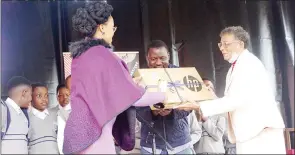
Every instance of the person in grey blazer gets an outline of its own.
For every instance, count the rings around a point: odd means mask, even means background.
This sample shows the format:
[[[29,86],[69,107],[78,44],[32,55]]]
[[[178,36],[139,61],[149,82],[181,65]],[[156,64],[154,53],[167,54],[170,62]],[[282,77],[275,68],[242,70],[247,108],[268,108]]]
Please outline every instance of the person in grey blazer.
[[[188,120],[190,127],[190,131],[191,139],[192,139],[191,141],[192,149],[193,147],[200,139],[202,135],[202,129],[199,125],[198,120],[194,111],[192,111],[188,116]]]
[[[207,118],[203,117],[198,119],[199,120],[199,124],[202,128],[202,135],[199,141],[199,142],[194,145],[194,149],[197,154],[224,154],[225,152],[223,141],[223,137],[226,126],[225,119],[223,116],[216,115],[216,116],[209,117]]]
[[[203,117],[201,116],[199,111],[197,111],[196,114],[199,124],[202,129],[202,135],[199,141],[194,145],[194,149],[197,154],[224,154],[225,152],[223,141],[223,137],[226,127],[226,121],[225,117],[222,116],[224,115],[219,115],[208,117]],[[215,95],[214,91],[214,87],[213,83],[209,80],[203,77],[203,81],[210,91]]]

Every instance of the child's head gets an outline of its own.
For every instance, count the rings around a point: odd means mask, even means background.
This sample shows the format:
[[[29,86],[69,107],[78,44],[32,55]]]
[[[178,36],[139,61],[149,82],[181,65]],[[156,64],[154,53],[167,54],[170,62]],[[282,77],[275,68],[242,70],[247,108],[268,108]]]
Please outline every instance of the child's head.
[[[22,108],[28,108],[31,103],[32,99],[32,90],[30,81],[23,77],[19,76],[14,76],[8,81],[7,85],[9,97],[10,98],[17,104]]]
[[[61,106],[63,107],[67,105],[68,103],[69,105],[70,92],[68,88],[67,88],[65,84],[60,84],[59,86],[58,84],[57,91],[57,98],[60,105]]]
[[[48,106],[48,90],[46,86],[42,84],[38,83],[32,85],[32,106],[36,109],[40,111],[44,111]]]

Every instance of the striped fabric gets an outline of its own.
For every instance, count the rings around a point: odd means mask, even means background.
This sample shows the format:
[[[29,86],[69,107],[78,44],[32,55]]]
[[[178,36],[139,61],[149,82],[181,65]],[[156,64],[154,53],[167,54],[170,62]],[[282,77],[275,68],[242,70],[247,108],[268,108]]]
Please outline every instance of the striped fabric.
[[[57,109],[48,109],[48,111],[49,115],[44,118],[46,119],[41,119],[35,115],[34,115],[32,111],[29,114],[31,126],[30,127],[28,136],[29,138],[29,154],[59,154],[59,152],[57,142]]]
[[[69,77],[67,76],[71,75],[71,66],[72,60],[70,52],[65,52],[63,53],[64,63],[64,73],[65,77]]]
[[[1,154],[28,154],[28,146],[27,148],[28,142],[27,138],[28,130],[28,120],[23,112],[19,113],[9,104],[7,104],[8,107],[10,112],[11,120],[9,127],[5,135],[2,140],[1,145]]]
[[[122,59],[126,63],[131,74],[132,75],[139,67],[139,53],[137,52],[113,52]],[[72,60],[70,52],[65,52],[63,53],[64,67],[64,73],[65,77],[71,75],[71,66]]]

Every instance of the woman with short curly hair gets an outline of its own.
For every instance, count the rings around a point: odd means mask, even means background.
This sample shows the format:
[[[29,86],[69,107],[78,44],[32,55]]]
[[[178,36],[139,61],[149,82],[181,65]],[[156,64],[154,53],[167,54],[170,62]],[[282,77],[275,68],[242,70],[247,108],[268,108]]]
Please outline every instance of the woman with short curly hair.
[[[69,48],[73,58],[71,70],[72,79],[71,86],[71,102],[72,110],[65,128],[63,154],[71,154],[75,153],[84,154],[116,154],[113,138],[121,148],[127,151],[132,150],[135,144],[135,108],[131,106],[147,106],[161,102],[165,99],[165,93],[161,92],[151,93],[145,92],[143,88],[135,84],[127,69],[127,65],[111,51],[112,41],[113,36],[116,30],[113,17],[111,15],[113,7],[104,2],[89,2],[83,8],[79,8],[72,19],[74,29],[80,32],[87,37],[79,41],[72,43]]]

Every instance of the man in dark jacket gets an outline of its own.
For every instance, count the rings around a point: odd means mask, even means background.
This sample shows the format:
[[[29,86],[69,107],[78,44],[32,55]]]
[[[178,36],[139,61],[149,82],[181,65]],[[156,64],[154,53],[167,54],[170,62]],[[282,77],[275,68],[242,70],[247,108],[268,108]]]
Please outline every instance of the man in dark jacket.
[[[138,109],[138,113],[137,118],[141,123],[141,154],[152,154],[152,143],[153,137],[150,129],[146,123],[153,124],[154,130],[158,131],[165,140],[172,146],[173,150],[169,150],[162,139],[156,135],[155,141],[156,143],[156,154],[193,154],[194,152],[191,144],[190,129],[187,117],[190,112],[183,111],[172,109],[167,109],[151,110],[150,107],[144,107]],[[146,55],[148,69],[149,68],[176,68],[178,67],[169,63],[169,59],[170,55],[168,51],[167,45],[162,41],[158,40],[153,40],[148,47],[147,57]]]

